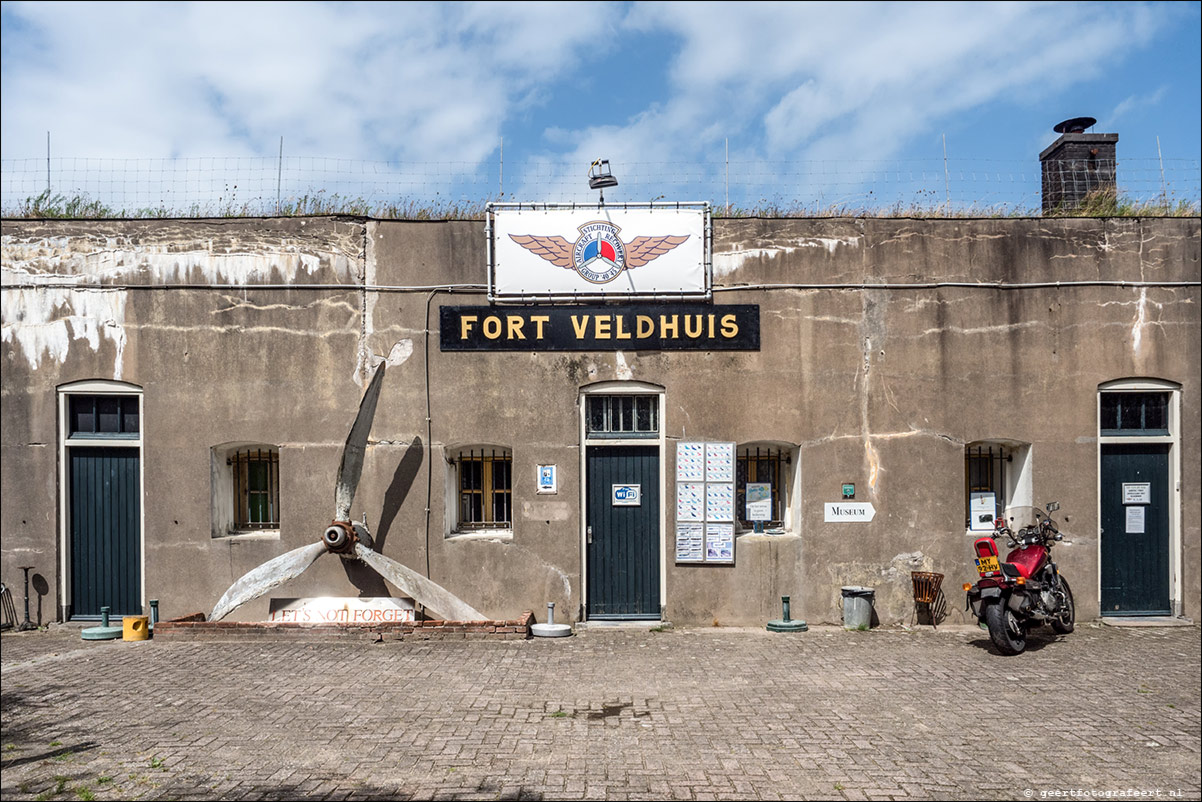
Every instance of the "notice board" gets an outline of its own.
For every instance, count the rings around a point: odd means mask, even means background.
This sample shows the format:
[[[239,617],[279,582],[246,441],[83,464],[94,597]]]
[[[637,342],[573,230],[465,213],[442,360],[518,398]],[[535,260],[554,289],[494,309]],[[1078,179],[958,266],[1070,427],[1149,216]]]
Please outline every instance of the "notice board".
[[[731,442],[677,442],[676,455],[676,563],[734,564],[735,491],[735,444]]]

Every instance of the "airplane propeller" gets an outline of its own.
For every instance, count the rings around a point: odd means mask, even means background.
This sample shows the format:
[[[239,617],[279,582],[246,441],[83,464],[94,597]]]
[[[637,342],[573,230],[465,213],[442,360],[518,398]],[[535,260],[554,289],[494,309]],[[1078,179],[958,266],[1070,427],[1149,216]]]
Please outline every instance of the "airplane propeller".
[[[381,362],[361,401],[358,412],[343,449],[335,491],[335,516],[318,542],[303,546],[276,557],[251,570],[231,585],[212,610],[208,621],[220,620],[237,608],[261,596],[268,591],[300,575],[325,553],[335,553],[345,560],[361,560],[417,602],[449,620],[485,620],[485,616],[436,583],[377,551],[366,524],[350,521],[350,511],[362,472],[368,436],[372,425],[387,363]]]

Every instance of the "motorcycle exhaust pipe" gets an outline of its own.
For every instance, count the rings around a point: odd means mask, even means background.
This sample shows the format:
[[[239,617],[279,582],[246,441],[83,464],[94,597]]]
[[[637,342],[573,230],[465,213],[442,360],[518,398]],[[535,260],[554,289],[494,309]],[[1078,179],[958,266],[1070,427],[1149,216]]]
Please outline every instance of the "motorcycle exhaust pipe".
[[[1007,605],[1014,613],[1025,615],[1030,613],[1030,602],[1027,596],[1023,593],[1012,593],[1007,601]]]

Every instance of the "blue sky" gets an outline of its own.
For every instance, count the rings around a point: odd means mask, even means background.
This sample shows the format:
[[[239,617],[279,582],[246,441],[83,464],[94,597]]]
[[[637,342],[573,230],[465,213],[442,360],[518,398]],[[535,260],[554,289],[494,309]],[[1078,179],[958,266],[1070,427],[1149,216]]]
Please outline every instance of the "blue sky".
[[[1157,135],[1172,189],[1196,200],[1202,144],[1201,7],[1196,3],[473,3],[333,4],[311,3],[3,3],[0,155],[5,161],[5,203],[24,187],[17,179],[45,157],[49,130],[54,158],[126,159],[224,157],[277,158],[283,136],[290,192],[306,191],[301,156],[406,164],[406,179],[390,187],[441,198],[505,195],[525,200],[589,197],[582,178],[592,158],[607,157],[621,183],[608,200],[721,200],[727,191],[743,204],[771,198],[806,203],[901,201],[924,192],[942,201],[944,137],[956,202],[1028,203],[1039,151],[1056,139],[1051,126],[1067,117],[1096,116],[1098,132],[1119,132],[1120,182],[1159,187]],[[356,180],[323,175],[328,188],[354,192]],[[59,160],[62,190],[84,182]],[[997,180],[981,185],[978,174],[993,171]]]

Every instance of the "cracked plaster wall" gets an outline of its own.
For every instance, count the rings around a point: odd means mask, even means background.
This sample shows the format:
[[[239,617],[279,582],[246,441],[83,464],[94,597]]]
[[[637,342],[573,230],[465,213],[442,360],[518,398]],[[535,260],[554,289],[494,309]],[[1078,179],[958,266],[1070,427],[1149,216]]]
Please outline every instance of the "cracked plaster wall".
[[[665,618],[680,623],[759,625],[780,615],[780,595],[792,595],[794,615],[814,623],[839,621],[842,585],[874,586],[881,623],[910,621],[910,570],[944,572],[950,620],[962,620],[959,585],[972,577],[963,511],[964,444],[991,438],[1031,443],[1035,500],[1061,500],[1071,542],[1057,552],[1084,617],[1097,616],[1096,387],[1102,381],[1135,376],[1162,377],[1182,384],[1182,509],[1199,508],[1199,288],[1056,287],[1043,289],[759,289],[759,285],[948,282],[1196,281],[1200,278],[1198,220],[941,220],[855,219],[714,221],[716,303],[759,303],[763,349],[752,353],[439,353],[437,307],[485,303],[480,295],[364,291],[362,285],[482,283],[486,261],[482,224],[470,222],[377,222],[318,220],[3,223],[5,284],[34,283],[37,289],[4,289],[4,582],[18,580],[18,549],[30,549],[53,570],[56,518],[54,387],[69,380],[118,377],[145,387],[148,454],[147,597],[166,597],[164,615],[206,608],[242,571],[318,535],[330,515],[337,460],[367,372],[381,358],[390,362],[354,515],[386,529],[385,553],[432,577],[482,611],[506,616],[555,601],[564,618],[578,618],[582,606],[578,391],[590,382],[633,379],[664,386],[669,499],[673,442],[684,438],[794,444],[799,455],[800,516],[789,535],[740,537],[735,567],[667,565]],[[285,516],[280,540],[210,541],[208,445],[242,440],[280,443]],[[512,538],[444,539],[448,459],[455,446],[485,443],[513,448],[515,520]],[[374,590],[327,559],[289,587],[300,595]],[[878,511],[870,524],[826,524],[822,512],[846,481]],[[1182,534],[1184,612],[1198,616],[1199,528],[1186,514]],[[154,283],[237,284],[235,289],[102,290],[107,284]],[[534,495],[535,465],[559,465],[559,495]],[[425,333],[429,301],[431,441],[426,432]],[[265,283],[336,284],[345,290],[256,290]],[[426,468],[432,464],[430,538],[426,542]],[[672,510],[663,547],[671,557]]]

